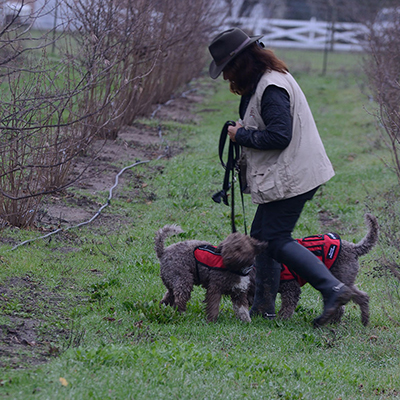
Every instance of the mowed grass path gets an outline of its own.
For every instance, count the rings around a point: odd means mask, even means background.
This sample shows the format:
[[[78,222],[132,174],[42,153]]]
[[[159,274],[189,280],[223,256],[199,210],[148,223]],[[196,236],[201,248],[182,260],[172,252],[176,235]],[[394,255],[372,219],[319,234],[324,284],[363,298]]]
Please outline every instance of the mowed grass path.
[[[216,324],[206,324],[203,306],[204,290],[196,287],[185,315],[179,315],[171,309],[157,306],[164,292],[153,247],[154,232],[166,223],[180,224],[186,233],[168,242],[198,237],[216,244],[230,232],[230,209],[212,202],[211,195],[222,186],[223,173],[217,154],[219,134],[225,120],[237,119],[238,98],[229,92],[225,81],[212,82],[205,76],[192,83],[205,98],[196,110],[203,120],[197,125],[184,125],[173,122],[163,123],[164,132],[179,130],[185,150],[175,158],[137,167],[132,173],[141,177],[152,200],[140,196],[125,200],[134,190],[133,183],[119,189],[107,213],[126,216],[126,221],[113,229],[90,226],[48,241],[38,241],[10,252],[10,246],[2,245],[0,280],[6,284],[11,277],[27,276],[50,293],[58,293],[62,300],[56,313],[44,301],[32,310],[24,308],[23,300],[18,302],[2,299],[3,310],[0,321],[4,333],[10,325],[10,316],[16,314],[41,321],[43,329],[54,330],[52,341],[31,347],[32,357],[56,349],[47,363],[36,365],[10,360],[11,368],[3,367],[0,377],[0,398],[11,399],[332,399],[383,399],[400,397],[400,328],[393,320],[400,320],[399,297],[394,297],[399,283],[379,271],[379,257],[385,246],[379,246],[361,260],[362,267],[357,285],[371,296],[371,321],[368,327],[361,326],[359,311],[354,305],[348,305],[342,323],[320,329],[312,329],[312,321],[322,310],[322,302],[317,292],[306,284],[298,309],[290,321],[267,321],[258,317],[250,324],[243,324],[234,317],[229,300],[223,300],[220,316]],[[298,237],[335,230],[346,240],[359,241],[365,233],[363,215],[368,209],[384,219],[386,194],[396,183],[396,177],[383,163],[391,158],[377,133],[361,65],[362,56],[351,54],[330,54],[327,75],[321,76],[322,52],[276,51],[286,62],[307,96],[336,175],[306,207],[295,232]],[[36,236],[37,232],[6,230],[1,233],[20,240]],[[250,225],[255,208],[246,196],[246,221]],[[238,203],[237,226],[243,232],[243,216]],[[106,192],[92,197],[101,204],[107,197]],[[67,336],[57,336],[54,326],[69,332]],[[77,250],[63,254],[59,249],[68,245]],[[158,121],[141,121],[156,125]]]

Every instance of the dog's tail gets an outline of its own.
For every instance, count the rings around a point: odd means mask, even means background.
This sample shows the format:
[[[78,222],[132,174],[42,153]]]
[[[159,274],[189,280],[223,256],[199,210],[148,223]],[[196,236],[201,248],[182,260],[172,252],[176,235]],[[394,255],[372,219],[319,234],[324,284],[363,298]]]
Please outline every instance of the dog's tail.
[[[368,227],[368,231],[364,238],[358,243],[353,245],[353,248],[358,258],[359,257],[368,253],[376,244],[378,240],[379,232],[379,226],[376,217],[371,214],[367,213],[363,216]]]
[[[165,225],[164,227],[158,230],[155,236],[155,247],[156,255],[160,260],[164,252],[164,242],[167,237],[178,234],[184,232],[180,226],[176,225]]]

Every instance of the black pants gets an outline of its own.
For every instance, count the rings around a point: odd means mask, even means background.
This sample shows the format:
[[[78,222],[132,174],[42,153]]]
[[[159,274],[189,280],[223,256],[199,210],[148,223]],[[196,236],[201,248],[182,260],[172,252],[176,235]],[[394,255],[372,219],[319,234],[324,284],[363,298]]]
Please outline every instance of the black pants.
[[[278,255],[281,248],[287,243],[293,240],[292,233],[303,209],[306,202],[312,199],[318,188],[318,187],[308,192],[288,199],[262,204],[258,206],[252,225],[250,235],[256,239],[270,242],[266,252],[269,256],[280,262]]]

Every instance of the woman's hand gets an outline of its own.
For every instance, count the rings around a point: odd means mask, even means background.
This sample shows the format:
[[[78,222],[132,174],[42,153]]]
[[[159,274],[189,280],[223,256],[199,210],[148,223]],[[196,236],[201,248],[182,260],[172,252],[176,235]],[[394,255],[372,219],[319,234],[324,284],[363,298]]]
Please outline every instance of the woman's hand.
[[[238,122],[237,121],[235,126],[230,125],[228,128],[228,134],[232,142],[236,142],[236,133],[238,129],[242,127],[242,125]]]

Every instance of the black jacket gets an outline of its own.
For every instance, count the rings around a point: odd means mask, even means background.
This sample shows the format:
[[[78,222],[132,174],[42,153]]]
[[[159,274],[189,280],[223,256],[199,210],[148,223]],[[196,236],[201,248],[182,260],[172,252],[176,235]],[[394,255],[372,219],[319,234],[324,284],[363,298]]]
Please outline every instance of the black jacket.
[[[262,131],[252,130],[247,130],[244,128],[239,128],[236,134],[236,142],[243,146],[262,150],[285,149],[289,144],[292,137],[292,120],[290,112],[290,100],[289,95],[285,89],[273,85],[269,85],[265,90],[262,97],[261,106],[261,115],[266,126],[266,129]],[[243,118],[253,92],[248,95],[242,96],[239,108],[239,112],[240,118]]]

